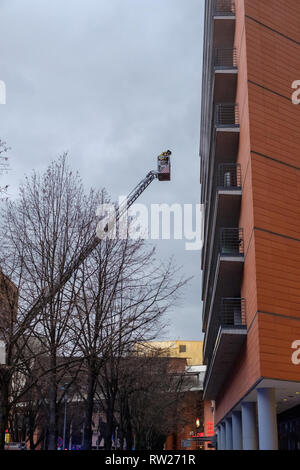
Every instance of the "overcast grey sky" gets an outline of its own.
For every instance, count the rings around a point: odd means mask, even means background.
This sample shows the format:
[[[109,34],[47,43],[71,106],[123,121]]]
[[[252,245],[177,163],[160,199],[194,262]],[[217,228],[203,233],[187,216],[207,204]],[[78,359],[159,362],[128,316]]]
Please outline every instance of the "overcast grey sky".
[[[33,168],[44,170],[49,163],[64,151],[69,151],[69,164],[80,172],[86,186],[105,187],[114,198],[128,193],[147,172],[156,167],[155,155],[166,149],[172,149],[172,183],[154,182],[139,199],[139,203],[199,203],[200,194],[199,175],[199,141],[204,0],[0,0],[0,79],[5,81],[7,89],[7,104],[0,106],[1,137],[11,148],[10,175],[1,177],[5,185],[8,181],[10,197],[16,197],[19,181]],[[194,276],[182,302],[168,315],[169,331],[163,338],[201,340],[200,265],[200,251],[186,251],[184,241],[158,241],[159,254],[163,260],[173,253],[187,276]]]

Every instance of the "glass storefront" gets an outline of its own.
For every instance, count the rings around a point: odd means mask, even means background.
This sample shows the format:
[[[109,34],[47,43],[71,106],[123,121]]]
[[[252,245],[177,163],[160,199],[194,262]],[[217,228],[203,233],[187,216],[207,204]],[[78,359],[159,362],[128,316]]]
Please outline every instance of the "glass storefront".
[[[292,450],[290,451],[300,450],[300,405],[281,414],[277,416],[278,427],[279,450]]]

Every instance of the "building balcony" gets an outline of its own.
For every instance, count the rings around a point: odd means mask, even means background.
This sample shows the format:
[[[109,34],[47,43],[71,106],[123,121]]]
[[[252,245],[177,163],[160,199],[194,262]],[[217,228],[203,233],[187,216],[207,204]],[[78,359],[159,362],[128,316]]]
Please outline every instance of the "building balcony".
[[[205,25],[206,33],[204,39],[203,70],[202,91],[201,132],[200,145],[201,167],[201,180],[202,184],[201,195],[201,201],[207,201],[209,180],[211,176],[210,165],[212,163],[214,152],[214,103],[219,103],[234,102],[236,95],[236,91],[237,67],[228,69],[227,66],[236,65],[236,53],[234,49],[235,27],[235,1],[205,0]],[[231,156],[237,153],[231,152]],[[230,58],[231,50],[232,52],[232,58]]]
[[[228,239],[230,243],[234,243],[235,237],[241,237],[241,244],[240,249],[243,249],[243,231],[240,229],[233,229],[221,228],[224,227],[237,226],[239,221],[242,192],[241,169],[240,164],[228,163],[218,165],[217,183],[214,209],[212,213],[212,231],[213,237],[220,232],[221,254],[225,249],[225,245]]]
[[[244,244],[243,229],[239,228],[223,228],[218,229],[219,237],[216,237],[211,247],[211,252],[209,261],[207,275],[204,286],[205,292],[203,308],[203,330],[206,331],[209,329],[210,322],[214,316],[217,305],[219,299],[228,295],[234,298],[239,296],[244,262]]]
[[[214,50],[213,68],[214,66],[214,102],[234,101],[236,96],[237,84],[238,68],[237,64],[236,49],[231,48],[223,49],[218,48]]]
[[[241,191],[242,187],[241,174],[241,168],[240,164],[236,163],[225,163],[219,165],[218,170],[218,177],[217,190],[224,192],[237,191]]]
[[[204,350],[204,355],[205,363],[208,365],[204,383],[204,393],[205,399],[213,400],[217,398],[219,392],[223,384],[231,370],[247,335],[246,316],[246,304],[245,299],[237,298],[221,298],[220,306],[218,313],[211,323],[205,337]]]
[[[208,268],[209,254],[211,250],[211,246],[214,240],[215,227],[216,223],[220,227],[236,226],[238,224],[240,207],[241,191],[241,175],[239,165],[235,163],[239,145],[240,128],[239,125],[239,108],[237,104],[218,104],[215,108],[214,118],[213,116],[214,129],[212,135],[210,158],[208,165],[205,183],[206,183],[205,193],[206,209],[204,227],[204,244],[202,254],[202,268],[205,272]],[[230,179],[232,187],[228,187],[228,177]],[[222,203],[226,204],[222,209]],[[216,197],[216,188],[218,188],[217,193]]]
[[[210,271],[216,267],[212,265],[215,250],[218,250],[216,235],[220,233],[222,227],[237,226],[239,221],[242,192],[242,186],[241,169],[240,164],[230,163],[220,164],[216,173],[216,179],[214,185],[214,199],[211,208],[209,238],[208,236],[207,250],[203,259],[205,264],[206,268],[203,274],[203,301],[207,297],[208,281],[210,277]]]
[[[214,51],[214,68],[216,73],[232,73],[236,74],[237,72],[237,53],[235,48],[225,48],[227,49],[216,48]]]
[[[205,336],[204,347],[204,361],[206,365],[209,364],[211,359],[220,329],[226,330],[235,328],[238,329],[241,325],[244,329],[246,322],[245,299],[238,298],[221,298],[220,302],[213,317],[210,322],[210,326]]]
[[[236,17],[235,12],[235,4],[234,0],[215,0],[213,8],[213,47],[222,48],[227,48],[233,47],[234,43],[235,31],[235,21]]]
[[[243,233],[243,229],[237,228],[222,228],[220,234],[220,257],[222,258],[227,257],[231,258],[244,256],[244,246]]]
[[[216,130],[224,132],[224,131],[231,132],[239,132],[240,125],[239,120],[239,108],[237,104],[217,104],[215,110],[215,114],[214,121]]]
[[[237,104],[218,104],[215,106],[214,119],[214,128],[215,130],[213,143],[214,161],[215,168],[217,168],[219,164],[226,163],[224,159],[225,155],[232,156],[233,163],[238,151],[240,130],[239,115],[239,108]]]
[[[215,106],[214,117],[214,129],[212,146],[213,158],[213,166],[211,166],[211,178],[219,165],[229,162],[235,162],[238,151],[240,131],[239,110],[239,106],[236,104],[218,104]]]
[[[235,1],[233,0],[215,0],[214,9],[214,18],[216,19],[225,18],[225,19],[232,18],[230,19],[235,18]]]

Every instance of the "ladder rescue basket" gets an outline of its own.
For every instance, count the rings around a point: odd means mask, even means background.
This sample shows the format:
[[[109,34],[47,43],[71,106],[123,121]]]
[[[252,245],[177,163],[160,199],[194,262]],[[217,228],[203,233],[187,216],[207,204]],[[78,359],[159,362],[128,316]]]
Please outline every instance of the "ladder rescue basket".
[[[170,159],[171,151],[169,150],[165,152],[164,152],[158,156],[158,180],[161,181],[170,181],[171,177],[171,166]]]

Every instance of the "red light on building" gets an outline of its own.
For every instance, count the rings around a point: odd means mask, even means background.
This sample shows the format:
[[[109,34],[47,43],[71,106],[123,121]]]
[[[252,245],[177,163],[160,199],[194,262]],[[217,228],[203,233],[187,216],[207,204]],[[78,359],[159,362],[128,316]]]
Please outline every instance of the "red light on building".
[[[205,426],[205,433],[207,437],[209,437],[214,436],[215,432],[214,434],[214,423],[212,422],[207,422]]]
[[[204,433],[202,432],[200,433],[195,433],[191,436],[194,438],[204,437]]]

